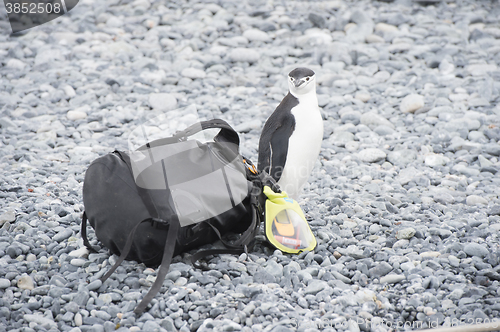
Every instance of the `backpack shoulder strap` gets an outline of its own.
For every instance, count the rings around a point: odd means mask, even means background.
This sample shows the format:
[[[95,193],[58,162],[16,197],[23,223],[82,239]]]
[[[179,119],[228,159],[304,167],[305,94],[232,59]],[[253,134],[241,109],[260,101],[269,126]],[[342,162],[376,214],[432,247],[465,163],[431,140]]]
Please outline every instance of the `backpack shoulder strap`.
[[[83,213],[81,224],[81,236],[83,240],[83,242],[85,246],[89,251],[94,253],[98,253],[98,251],[94,248],[91,245],[88,239],[87,234],[87,228],[86,230],[87,225],[87,221],[88,221],[85,211]]]
[[[196,252],[195,254],[191,256],[191,261],[194,267],[195,267],[201,270],[206,270],[204,271],[210,270],[210,269],[203,265],[198,263],[198,259],[199,260],[208,256],[214,255],[229,254],[239,255],[245,252],[246,254],[248,251],[247,246],[246,246],[239,249],[209,249]]]
[[[214,119],[202,122],[202,129],[215,128],[221,128],[221,130],[214,139],[214,141],[219,142],[225,142],[232,143],[239,146],[240,141],[238,133],[226,122],[220,119]]]
[[[170,266],[172,260],[180,225],[178,217],[176,216],[170,222],[166,241],[161,264],[158,271],[156,279],[152,286],[148,292],[136,308],[133,313],[140,314],[145,310],[147,306],[156,295],[159,291],[163,283]]]
[[[139,150],[143,150],[154,147],[170,144],[177,143],[185,140],[189,137],[201,131],[208,129],[217,128],[221,129],[219,133],[214,137],[214,141],[222,143],[230,143],[234,144],[238,147],[240,142],[238,134],[226,121],[219,119],[210,119],[212,120],[203,121],[196,123],[177,133],[171,137],[163,138],[147,143],[137,149]]]

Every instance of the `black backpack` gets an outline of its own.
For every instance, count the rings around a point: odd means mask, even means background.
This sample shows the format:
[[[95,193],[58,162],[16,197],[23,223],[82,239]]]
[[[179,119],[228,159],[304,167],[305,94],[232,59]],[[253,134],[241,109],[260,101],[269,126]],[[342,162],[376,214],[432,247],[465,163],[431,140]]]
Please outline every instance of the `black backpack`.
[[[205,256],[223,253],[243,253],[254,238],[263,217],[262,200],[263,174],[259,174],[251,163],[238,154],[239,136],[224,120],[215,119],[193,125],[171,137],[150,142],[130,154],[117,150],[93,161],[86,172],[83,187],[84,212],[81,227],[81,235],[88,249],[95,252],[86,235],[87,220],[93,228],[99,241],[113,253],[119,256],[117,263],[100,279],[104,282],[125,259],[141,262],[148,266],[160,266],[156,280],[148,293],[134,311],[138,314],[142,313],[161,287],[173,256],[219,240],[229,249],[202,250],[192,256],[193,263]],[[208,143],[187,139],[196,133],[209,128],[220,128],[220,132]]]

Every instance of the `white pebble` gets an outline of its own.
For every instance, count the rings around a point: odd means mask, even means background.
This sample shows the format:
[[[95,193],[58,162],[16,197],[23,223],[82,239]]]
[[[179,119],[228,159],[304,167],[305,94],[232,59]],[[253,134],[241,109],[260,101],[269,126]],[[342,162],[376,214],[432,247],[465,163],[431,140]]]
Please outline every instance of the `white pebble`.
[[[63,90],[65,93],[67,97],[71,98],[77,95],[76,94],[76,93],[72,86],[68,85],[65,85],[63,88]]]
[[[358,150],[360,143],[355,141],[345,142],[345,149],[350,152],[354,152],[354,151]]]
[[[487,205],[489,201],[484,198],[477,195],[471,195],[466,198],[466,204],[470,206],[477,205]]]
[[[375,31],[386,32],[396,32],[400,30],[395,26],[393,25],[380,22],[375,25]]]
[[[99,296],[99,300],[101,300],[106,304],[108,304],[112,302],[112,297],[111,295],[106,293],[107,294],[100,294]]]
[[[85,247],[81,247],[81,248],[71,251],[68,255],[72,257],[80,258],[81,257],[85,257],[89,254],[89,250]]]
[[[76,326],[78,327],[83,325],[83,318],[81,314],[80,313],[76,313],[74,317],[74,321]]]
[[[471,75],[476,76],[480,76],[485,75],[490,72],[495,71],[497,70],[497,66],[494,64],[472,64],[467,66],[467,70]]]
[[[420,256],[423,257],[427,257],[436,258],[440,256],[441,254],[440,252],[434,251],[430,251],[426,252],[420,253]]]
[[[7,211],[0,215],[0,225],[2,225],[7,222],[14,222],[16,219],[15,212],[13,211]]]
[[[153,93],[149,95],[149,103],[152,108],[161,111],[166,111],[175,109],[177,106],[177,100],[175,96],[171,94],[165,93]]]
[[[236,62],[244,62],[253,63],[258,61],[260,57],[260,55],[256,50],[248,48],[235,48],[229,53],[229,57],[231,61]]]
[[[34,283],[32,278],[28,275],[24,275],[20,277],[17,283],[17,287],[21,289],[30,290],[34,289]]]
[[[185,77],[193,79],[201,79],[206,77],[206,73],[203,70],[195,68],[186,68],[182,70],[181,74],[184,78]]]
[[[79,120],[84,119],[87,117],[87,113],[83,111],[75,110],[71,110],[67,112],[67,118],[70,120]]]
[[[121,19],[115,16],[112,16],[107,20],[106,25],[110,27],[120,27],[124,24],[123,19]]]
[[[244,30],[243,36],[246,38],[250,41],[256,41],[267,42],[271,40],[271,39],[267,33],[258,29],[249,29],[245,31]]]
[[[430,154],[425,157],[425,163],[426,165],[431,167],[442,166],[449,162],[449,158],[439,154]]]
[[[371,99],[371,94],[365,91],[358,91],[355,96],[355,99],[359,100],[366,103],[367,102]]]
[[[403,98],[403,99],[400,105],[400,110],[404,113],[412,113],[424,106],[424,100],[423,96],[416,94],[410,94]]]
[[[400,282],[401,281],[406,279],[407,278],[403,275],[399,275],[391,274],[389,275],[387,275],[380,278],[380,283],[382,284],[387,283],[391,284]]]
[[[358,153],[358,156],[362,161],[371,163],[380,161],[386,158],[386,153],[379,149],[375,148],[368,148],[363,150]]]
[[[405,239],[402,239],[395,242],[392,247],[394,249],[402,248],[403,249],[407,248],[409,244],[409,240]]]
[[[385,39],[377,35],[373,34],[370,34],[366,36],[365,40],[366,42],[371,44],[372,43],[384,43],[385,41]]]
[[[18,70],[22,70],[26,67],[26,63],[18,59],[9,59],[6,65],[7,68],[15,69]]]
[[[350,84],[349,80],[343,79],[338,79],[340,80],[336,80],[333,82],[334,86],[341,88],[345,88],[349,86]]]
[[[75,266],[80,267],[84,265],[86,261],[87,260],[79,258],[75,258],[70,261],[71,266],[72,265]]]
[[[429,205],[434,203],[434,199],[431,197],[425,196],[421,198],[423,204],[425,204]]]
[[[416,233],[416,230],[413,228],[409,227],[409,228],[402,229],[397,232],[396,234],[396,238],[399,239],[409,239],[413,237]]]

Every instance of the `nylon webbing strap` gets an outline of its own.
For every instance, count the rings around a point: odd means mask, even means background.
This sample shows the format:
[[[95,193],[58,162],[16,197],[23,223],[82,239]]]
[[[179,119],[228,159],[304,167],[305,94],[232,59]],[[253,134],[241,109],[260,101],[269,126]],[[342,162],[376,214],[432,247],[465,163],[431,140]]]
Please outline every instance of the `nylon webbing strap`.
[[[220,119],[211,119],[213,120],[204,121],[194,124],[170,137],[158,139],[154,141],[148,143],[150,146],[144,145],[136,149],[140,151],[151,147],[155,147],[164,145],[173,144],[185,140],[189,137],[203,130],[208,129],[212,129],[218,128],[222,130],[215,136],[214,141],[221,141],[233,143],[239,146],[239,137],[236,131],[226,122]]]
[[[270,187],[274,192],[280,192],[282,191],[280,187],[277,183],[275,179],[272,177],[265,171],[260,171],[262,172],[259,172],[258,176],[262,183],[262,187],[266,186],[266,185]]]
[[[203,258],[211,255],[224,254],[240,254],[247,251],[247,246],[255,236],[258,229],[256,206],[252,203],[252,222],[250,226],[242,234],[239,239],[231,243],[223,240],[221,235],[218,229],[209,222],[207,223],[214,231],[224,246],[228,247],[228,249],[210,249],[199,251],[191,256],[191,261],[194,266],[201,269],[205,269],[201,265],[197,264],[197,261]]]
[[[197,268],[204,270],[208,270],[196,262],[199,260],[203,258],[211,255],[230,254],[238,254],[238,255],[243,253],[246,252],[245,247],[238,249],[209,249],[200,251],[191,256],[191,261],[193,265]]]
[[[84,212],[82,217],[81,228],[81,236],[83,240],[84,245],[86,246],[89,251],[96,253],[98,253],[98,251],[92,247],[88,239],[87,234],[87,230],[86,228],[87,224],[87,220],[88,220],[85,212]]]
[[[119,257],[115,263],[107,273],[102,277],[101,278],[102,283],[104,283],[111,275],[121,264],[125,259],[129,253],[131,248],[136,231],[138,227],[143,221],[139,221],[133,228],[129,234],[129,235],[125,244],[124,248],[123,248]],[[145,219],[148,220],[150,219]]]
[[[159,291],[163,283],[170,266],[177,241],[177,238],[180,227],[180,222],[177,215],[173,215],[169,225],[169,228],[165,245],[161,264],[155,281],[149,291],[134,311],[137,314],[141,314],[145,310],[147,306]],[[161,160],[165,184],[166,188],[169,188],[164,160]],[[174,209],[174,204],[172,196],[168,191],[164,191],[167,195],[168,204]]]
[[[147,306],[159,291],[163,283],[170,266],[175,248],[177,236],[180,226],[179,222],[178,217],[174,217],[169,227],[167,238],[163,254],[162,262],[158,271],[156,279],[149,291],[134,311],[137,314],[141,314],[145,310]]]

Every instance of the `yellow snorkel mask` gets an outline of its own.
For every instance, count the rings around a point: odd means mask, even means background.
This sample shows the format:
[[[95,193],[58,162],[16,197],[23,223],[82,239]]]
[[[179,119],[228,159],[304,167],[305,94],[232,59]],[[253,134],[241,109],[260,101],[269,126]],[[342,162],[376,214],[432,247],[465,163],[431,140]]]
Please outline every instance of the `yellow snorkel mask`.
[[[316,247],[317,242],[298,203],[289,197],[286,192],[276,193],[268,186],[265,186],[263,191],[267,198],[265,205],[265,231],[268,241],[277,248],[286,253],[299,253],[306,250],[311,251]]]

